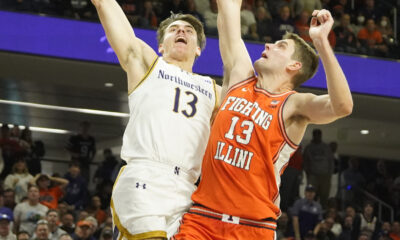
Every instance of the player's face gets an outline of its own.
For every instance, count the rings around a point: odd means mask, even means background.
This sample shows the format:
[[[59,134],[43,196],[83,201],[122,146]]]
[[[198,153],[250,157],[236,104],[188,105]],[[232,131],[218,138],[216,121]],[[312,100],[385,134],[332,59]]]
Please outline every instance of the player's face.
[[[285,39],[272,43],[266,43],[264,50],[261,54],[261,58],[258,59],[255,63],[255,67],[257,72],[262,72],[263,70],[269,72],[278,72],[287,71],[287,68],[292,66],[296,61],[291,58],[295,50],[295,44],[293,40],[289,39]]]
[[[196,56],[200,56],[200,48],[197,43],[197,33],[191,24],[181,20],[173,22],[166,28],[163,41],[159,47],[159,52],[165,57],[170,57],[179,61],[183,61],[189,58],[193,58]]]

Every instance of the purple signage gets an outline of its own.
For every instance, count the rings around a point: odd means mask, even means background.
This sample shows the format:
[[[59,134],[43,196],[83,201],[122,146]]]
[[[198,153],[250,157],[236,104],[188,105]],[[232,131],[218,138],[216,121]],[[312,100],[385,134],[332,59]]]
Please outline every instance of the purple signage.
[[[64,58],[118,64],[118,60],[108,43],[102,26],[98,23],[87,22],[25,14],[0,11],[0,50],[10,51]],[[400,98],[400,82],[395,78],[400,75],[400,62],[343,55],[337,54],[338,59],[348,79],[351,90],[358,93],[394,97]],[[206,48],[195,64],[194,71],[200,74],[216,76],[222,76],[223,70],[222,63],[219,52],[218,39],[214,38],[208,38]],[[135,29],[135,34],[157,50],[156,32],[151,30]],[[315,77],[302,86],[317,88],[327,88],[323,69],[321,65]],[[264,48],[263,44],[245,43],[253,61],[259,58]]]

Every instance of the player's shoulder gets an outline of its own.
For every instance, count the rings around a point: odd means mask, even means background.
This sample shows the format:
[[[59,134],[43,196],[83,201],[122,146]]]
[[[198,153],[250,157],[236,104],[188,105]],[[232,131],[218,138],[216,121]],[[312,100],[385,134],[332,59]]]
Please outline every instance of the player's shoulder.
[[[287,103],[288,105],[292,105],[292,104],[296,106],[302,105],[307,103],[308,102],[312,100],[316,97],[316,95],[312,93],[307,93],[295,92],[289,96]]]

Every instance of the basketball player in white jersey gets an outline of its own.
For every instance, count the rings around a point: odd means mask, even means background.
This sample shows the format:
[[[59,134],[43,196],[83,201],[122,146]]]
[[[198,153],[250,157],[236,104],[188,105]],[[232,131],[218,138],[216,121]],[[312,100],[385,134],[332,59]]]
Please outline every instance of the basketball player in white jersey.
[[[123,137],[121,156],[128,164],[120,172],[113,189],[111,206],[115,228],[114,236],[120,239],[167,239],[177,230],[181,216],[191,205],[190,197],[195,188],[195,183],[199,176],[201,163],[209,134],[211,115],[217,104],[216,87],[215,82],[211,78],[193,74],[192,69],[195,59],[199,57],[205,44],[205,37],[202,24],[191,15],[174,14],[162,22],[157,32],[161,57],[148,45],[136,37],[133,30],[123,12],[115,0],[91,0],[96,8],[107,37],[128,77],[130,118]]]

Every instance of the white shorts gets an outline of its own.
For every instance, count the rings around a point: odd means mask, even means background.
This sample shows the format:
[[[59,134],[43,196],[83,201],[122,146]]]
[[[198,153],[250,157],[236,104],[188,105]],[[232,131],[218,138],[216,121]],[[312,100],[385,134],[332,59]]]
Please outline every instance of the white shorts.
[[[114,224],[119,231],[118,240],[123,238],[131,240],[157,237],[170,238],[177,230],[181,216],[192,206],[191,195],[197,187],[193,183],[196,179],[190,179],[190,176],[175,166],[171,166],[156,162],[141,160],[135,160],[129,162],[126,166],[121,169],[113,188],[111,206]]]

